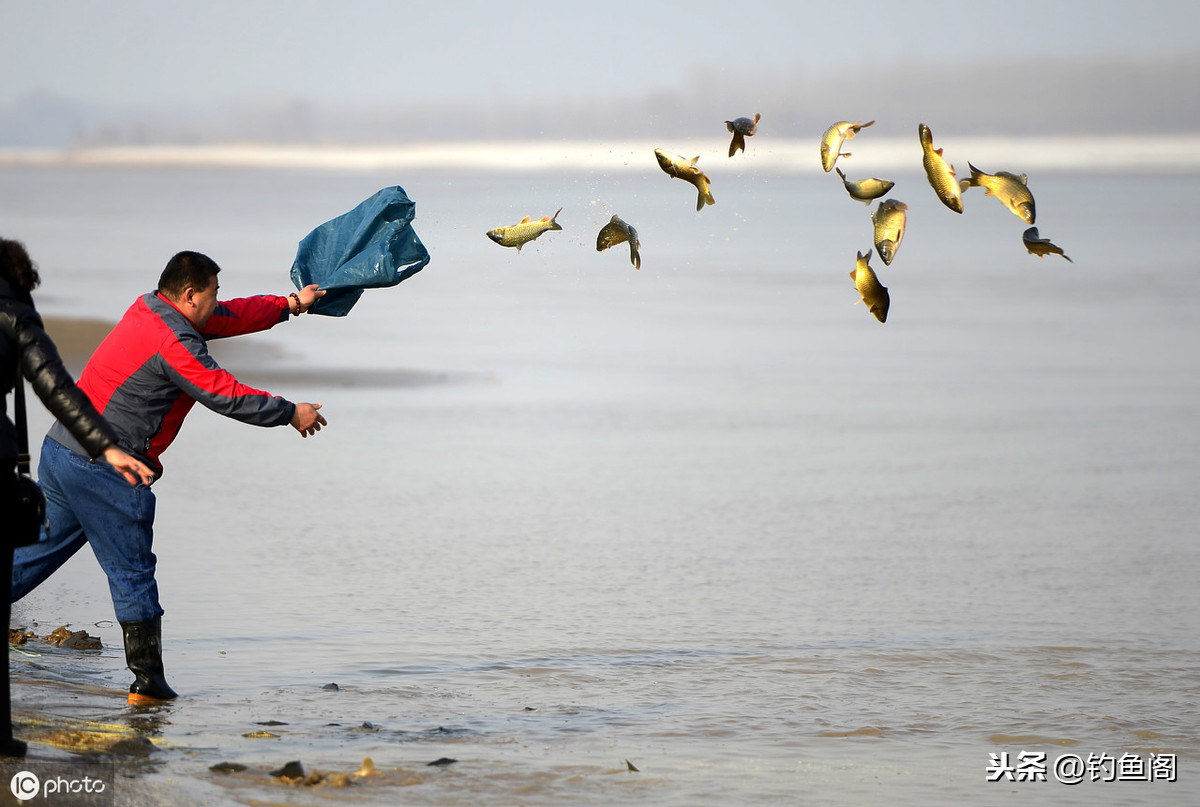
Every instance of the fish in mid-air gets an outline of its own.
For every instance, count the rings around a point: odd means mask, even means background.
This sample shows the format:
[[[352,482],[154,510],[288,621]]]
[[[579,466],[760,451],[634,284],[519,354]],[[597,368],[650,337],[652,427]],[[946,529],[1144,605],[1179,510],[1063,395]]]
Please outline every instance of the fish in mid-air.
[[[890,302],[890,298],[887,288],[881,285],[874,271],[869,265],[869,259],[872,254],[870,248],[867,254],[857,253],[857,261],[855,269],[850,271],[850,277],[854,282],[861,299],[856,302],[864,302],[871,312],[881,323],[886,322]]]
[[[851,197],[868,205],[876,199],[888,193],[895,186],[893,181],[875,178],[856,181],[849,181],[839,167],[836,172],[842,180],[847,192]]]
[[[981,171],[969,162],[971,176],[960,181],[960,188],[964,193],[968,187],[984,187],[985,195],[994,196],[1012,212],[1029,224],[1034,224],[1036,216],[1034,198],[1027,186],[1027,175],[1023,174],[1018,175],[1003,171],[991,174]]]
[[[897,200],[891,199],[881,202],[871,216],[874,227],[875,248],[885,265],[890,264],[900,246],[905,232],[907,204]]]
[[[919,135],[923,153],[923,165],[929,182],[941,201],[950,209],[961,214],[963,210],[960,185],[956,180],[953,166],[944,159],[942,149],[934,149],[931,131],[925,123],[919,123]]]
[[[561,212],[562,207],[552,216],[545,216],[535,221],[528,216],[524,217],[517,225],[498,227],[487,232],[487,237],[496,243],[506,247],[516,247],[519,253],[523,245],[537,238],[545,232],[564,229],[556,222],[557,215]]]
[[[640,271],[641,261],[639,250],[640,242],[636,229],[624,221],[617,215],[613,215],[609,222],[604,225],[598,233],[596,245],[597,251],[602,251],[621,243],[629,242],[631,262]]]
[[[825,172],[830,172],[839,156],[847,157],[853,156],[849,153],[841,153],[840,151],[845,140],[851,139],[862,129],[875,124],[874,120],[864,123],[860,120],[856,122],[842,121],[833,124],[823,134],[820,143],[820,152],[822,166]]]
[[[694,185],[698,192],[697,211],[702,210],[705,205],[715,205],[715,200],[709,187],[710,180],[696,164],[700,156],[688,160],[679,155],[659,149],[655,149],[655,156],[662,170],[670,176],[678,178]]]
[[[1056,254],[1060,255],[1065,259],[1073,263],[1072,259],[1067,256],[1061,248],[1054,244],[1048,239],[1040,238],[1037,227],[1031,227],[1023,232],[1023,241],[1028,253],[1043,257],[1048,254]]]
[[[745,138],[755,134],[757,124],[761,116],[756,113],[752,119],[747,117],[740,117],[730,121],[725,121],[727,128],[733,135],[729,149],[728,157],[733,157],[738,150],[745,151]]]

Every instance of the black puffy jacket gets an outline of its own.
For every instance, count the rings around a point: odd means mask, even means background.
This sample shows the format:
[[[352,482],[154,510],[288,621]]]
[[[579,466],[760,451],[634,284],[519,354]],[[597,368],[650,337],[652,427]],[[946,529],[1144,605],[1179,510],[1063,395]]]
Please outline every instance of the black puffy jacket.
[[[16,430],[7,408],[7,397],[18,381],[18,370],[31,383],[33,391],[55,418],[65,425],[91,457],[96,458],[117,439],[116,433],[98,412],[65,368],[54,344],[44,330],[42,321],[28,296],[15,291],[4,278],[0,278],[0,466],[15,462],[18,452]]]

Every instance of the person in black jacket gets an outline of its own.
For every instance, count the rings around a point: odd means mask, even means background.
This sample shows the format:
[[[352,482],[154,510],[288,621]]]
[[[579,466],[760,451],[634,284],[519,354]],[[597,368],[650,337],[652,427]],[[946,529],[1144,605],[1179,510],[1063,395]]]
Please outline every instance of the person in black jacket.
[[[23,378],[30,382],[33,390],[46,407],[87,450],[94,463],[105,463],[132,485],[149,484],[155,476],[149,466],[116,447],[116,433],[98,412],[67,371],[34,306],[30,293],[41,282],[37,270],[21,242],[0,238],[0,513],[9,513],[17,504],[18,431],[7,409],[7,396]],[[12,737],[8,668],[5,662],[0,682],[0,756],[24,756],[26,744]],[[13,535],[7,526],[0,537],[0,578],[11,581],[13,548],[38,537]],[[11,604],[6,596],[3,607],[4,623],[7,630]]]

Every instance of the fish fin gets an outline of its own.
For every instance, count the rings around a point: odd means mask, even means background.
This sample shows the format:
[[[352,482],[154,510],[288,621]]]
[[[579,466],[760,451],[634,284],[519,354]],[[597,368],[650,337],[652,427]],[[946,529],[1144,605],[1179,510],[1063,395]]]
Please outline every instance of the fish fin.
[[[966,192],[973,185],[969,179],[964,178],[959,181],[960,193]]]
[[[557,217],[560,213],[561,213],[562,209],[561,206],[556,212],[550,219],[552,221],[556,221]]]
[[[858,130],[871,126],[875,123],[875,120],[872,120],[866,123],[862,123],[855,128]]]
[[[738,150],[744,150],[745,146],[744,138],[740,133],[735,133],[730,144],[728,156],[732,157],[736,154]]]
[[[520,243],[516,245],[516,249],[519,254],[524,243]]]
[[[1027,186],[1028,179],[1027,174],[1022,173],[1019,177],[1020,180],[1023,185]]]
[[[735,131],[734,126],[732,121],[724,121],[728,131],[732,133]]]
[[[632,241],[630,242],[631,248],[631,261],[637,270],[640,270],[641,264],[641,259],[639,251],[638,251],[636,242]]]
[[[1068,257],[1065,253],[1062,253],[1062,257],[1063,257],[1069,262],[1073,263],[1073,260]]]
[[[836,167],[834,169],[843,182],[844,184],[846,181],[846,177],[844,173],[841,169]],[[847,155],[841,155],[844,156],[849,156]]]
[[[523,217],[519,223],[520,224],[528,223],[531,222],[531,217],[527,215],[527,216]]]
[[[852,280],[856,280],[857,278],[857,268],[856,270],[852,270],[849,272],[849,276]]]
[[[689,160],[688,163],[690,165],[695,165],[698,161],[701,155],[697,155]]]

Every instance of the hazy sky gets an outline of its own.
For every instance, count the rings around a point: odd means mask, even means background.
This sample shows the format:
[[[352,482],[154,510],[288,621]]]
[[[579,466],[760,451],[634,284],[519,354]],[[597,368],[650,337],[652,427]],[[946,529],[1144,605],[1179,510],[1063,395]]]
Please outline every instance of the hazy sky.
[[[410,100],[488,98],[536,99],[549,97],[626,94],[679,86],[710,70],[731,71],[751,83],[759,76],[797,70],[834,75],[840,69],[883,67],[900,57],[949,63],[964,59],[994,63],[997,72],[1014,63],[1063,55],[1143,55],[1196,53],[1200,16],[1196,0],[1124,2],[1105,0],[1060,0],[832,2],[723,0],[615,2],[480,2],[380,0],[207,0],[201,3],[154,0],[48,0],[0,3],[0,106],[38,89],[88,102],[136,105],[199,106],[304,97],[317,103],[400,104]]]

